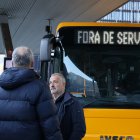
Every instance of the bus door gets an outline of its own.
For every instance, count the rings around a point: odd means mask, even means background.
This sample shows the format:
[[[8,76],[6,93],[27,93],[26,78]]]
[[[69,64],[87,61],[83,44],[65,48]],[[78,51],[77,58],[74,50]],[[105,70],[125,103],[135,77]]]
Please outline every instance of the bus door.
[[[69,84],[68,88],[71,93],[76,96],[79,101],[82,105],[84,109],[85,116],[87,128],[86,135],[83,140],[140,140],[140,134],[139,132],[140,128],[140,24],[110,23],[100,23],[72,22],[65,22],[59,24],[57,30],[57,35],[63,39],[61,40],[65,54],[64,55],[63,61],[66,67]]]

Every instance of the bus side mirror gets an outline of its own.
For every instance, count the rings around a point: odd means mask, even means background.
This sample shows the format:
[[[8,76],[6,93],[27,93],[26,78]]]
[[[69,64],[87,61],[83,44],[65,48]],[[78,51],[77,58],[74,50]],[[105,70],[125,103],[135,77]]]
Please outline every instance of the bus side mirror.
[[[43,61],[50,61],[51,57],[51,49],[50,38],[44,38],[41,40],[40,47],[40,60]]]

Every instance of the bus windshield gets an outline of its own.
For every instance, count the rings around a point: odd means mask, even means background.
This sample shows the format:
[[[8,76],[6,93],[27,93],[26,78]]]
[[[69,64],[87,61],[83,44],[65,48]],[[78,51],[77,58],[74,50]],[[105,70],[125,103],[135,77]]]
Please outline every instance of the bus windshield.
[[[82,102],[85,107],[105,107],[128,108],[135,108],[140,107],[140,25],[134,24],[101,23],[64,23],[58,26],[57,32],[62,39],[62,44],[65,52],[64,61],[65,67],[66,65],[68,84],[68,90]]]

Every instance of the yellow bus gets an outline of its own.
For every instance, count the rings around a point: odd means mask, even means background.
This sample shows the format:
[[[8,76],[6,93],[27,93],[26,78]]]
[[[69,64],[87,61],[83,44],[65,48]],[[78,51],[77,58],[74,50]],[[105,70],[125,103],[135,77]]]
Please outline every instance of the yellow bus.
[[[65,22],[59,24],[57,28],[56,35],[55,39],[50,40],[54,43],[47,48],[50,52],[48,53],[47,58],[48,75],[54,72],[63,72],[67,79],[67,88],[69,92],[76,96],[79,101],[83,107],[85,116],[86,124],[86,134],[83,140],[140,140],[140,24],[122,23],[108,23],[86,22]],[[46,58],[40,58],[45,60]]]

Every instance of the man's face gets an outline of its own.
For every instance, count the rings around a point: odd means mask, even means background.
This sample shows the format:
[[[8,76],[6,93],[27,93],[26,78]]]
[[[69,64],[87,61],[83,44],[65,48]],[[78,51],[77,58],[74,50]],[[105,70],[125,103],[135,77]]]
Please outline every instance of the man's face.
[[[52,76],[51,77],[49,83],[49,85],[51,93],[58,96],[59,94],[59,96],[63,94],[65,89],[65,84],[62,79],[62,78],[56,75]]]

